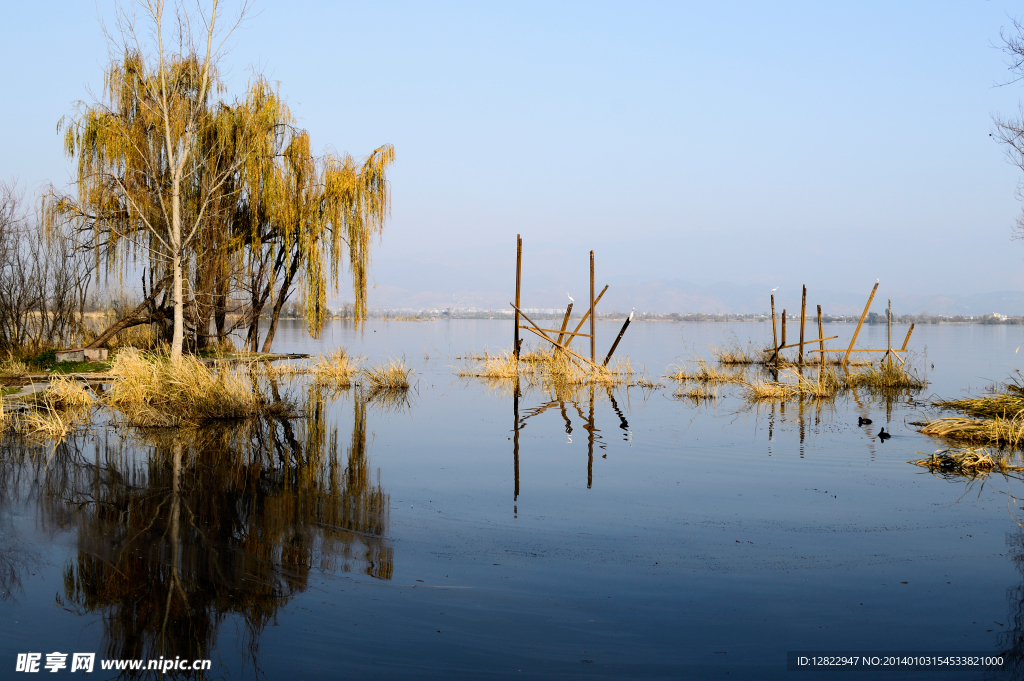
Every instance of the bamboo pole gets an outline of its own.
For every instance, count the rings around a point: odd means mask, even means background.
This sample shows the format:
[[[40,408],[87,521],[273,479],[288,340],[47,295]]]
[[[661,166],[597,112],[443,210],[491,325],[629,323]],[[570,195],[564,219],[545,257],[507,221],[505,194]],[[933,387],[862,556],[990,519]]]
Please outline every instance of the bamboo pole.
[[[777,354],[778,340],[776,321],[776,314],[775,307],[774,294],[771,294],[771,309],[773,332],[773,348],[776,348],[776,352]],[[774,360],[774,354],[773,357]]]
[[[786,311],[787,310],[783,309],[781,315],[781,345],[778,350],[786,348]],[[778,351],[776,353],[776,367],[778,367],[779,357]]]
[[[892,356],[891,358],[892,348],[891,340],[892,328],[891,299],[889,299],[887,309],[887,358],[891,366],[892,362]]]
[[[870,295],[852,338],[849,347],[843,360],[843,366],[847,365],[850,353],[853,351],[854,345],[865,318],[868,313],[870,306],[879,284],[876,282]]]
[[[522,240],[520,235],[517,233],[517,246],[516,279],[515,302],[517,310],[520,305],[521,275]],[[514,354],[518,362],[520,354],[520,340],[519,329],[520,323],[518,310],[515,316],[514,349]]]
[[[537,327],[538,329],[543,331],[548,332],[555,334],[561,333],[563,336],[568,337],[574,336],[589,337],[589,334],[571,332],[567,331],[562,332],[558,329],[551,329],[547,328]],[[524,325],[520,325],[520,329],[526,329],[530,327]]]
[[[806,285],[803,286],[800,323],[800,338],[798,356],[798,365],[803,365],[803,356],[805,332],[806,299]]]
[[[558,342],[562,343],[563,336],[564,336],[571,312],[574,304],[570,301],[567,307],[561,328],[558,338]]]
[[[588,334],[580,334],[579,331],[590,317],[590,311],[588,310],[580,321],[572,334],[566,334],[570,336],[564,344],[567,348],[571,345],[573,340],[576,335],[584,336],[588,336]],[[608,289],[608,285],[606,285],[598,296],[594,303],[595,307]]]
[[[824,377],[825,363],[824,340],[821,306],[817,304],[817,318],[819,334],[819,347],[821,355],[820,360],[820,365],[819,380]]]
[[[606,367],[617,346],[621,340],[633,317],[633,311],[632,311],[624,323],[617,337],[607,355],[602,365]]]
[[[596,368],[598,368],[596,364],[576,353],[567,347],[557,343],[545,333],[538,330],[540,328],[523,312],[516,306],[510,303],[530,325],[529,327],[523,327],[548,341],[558,348],[564,350],[573,356],[587,363]]]
[[[595,275],[594,253],[592,249],[590,253],[590,335],[591,363],[595,365],[596,361],[595,316],[594,310],[595,304]]]
[[[912,323],[909,329],[903,344],[901,348],[900,352],[906,352],[907,348],[910,338],[915,326],[916,325]]]

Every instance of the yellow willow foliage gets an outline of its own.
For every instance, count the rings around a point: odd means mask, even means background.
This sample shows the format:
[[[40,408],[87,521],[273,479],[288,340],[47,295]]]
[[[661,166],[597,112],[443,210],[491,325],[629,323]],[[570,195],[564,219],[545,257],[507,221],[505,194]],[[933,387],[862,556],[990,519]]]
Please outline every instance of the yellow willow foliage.
[[[272,287],[282,276],[299,287],[307,304],[306,317],[310,332],[318,336],[326,316],[328,293],[338,288],[347,245],[357,320],[364,319],[372,238],[380,235],[391,207],[386,172],[394,159],[394,147],[385,144],[359,163],[349,154],[314,157],[308,132],[295,128],[293,116],[275,88],[262,77],[253,78],[243,99],[227,102],[219,98],[224,89],[216,72],[192,57],[169,58],[156,68],[137,53],[128,53],[122,61],[112,63],[105,76],[104,101],[81,107],[76,116],[60,121],[66,154],[76,161],[76,196],[62,196],[53,191],[44,203],[44,218],[49,229],[60,219],[74,219],[91,240],[98,262],[122,274],[139,263],[147,264],[158,279],[168,275],[171,257],[178,251],[191,291],[205,291],[213,279],[238,287],[240,276],[273,262],[268,278]],[[176,191],[181,203],[180,234],[173,231],[170,195]],[[174,163],[186,159],[180,182],[174,183]]]
[[[356,321],[365,317],[372,237],[380,235],[390,210],[390,199],[386,171],[395,158],[392,145],[381,146],[360,164],[351,155],[328,154],[318,159],[311,154],[309,134],[305,131],[295,131],[279,142],[282,151],[263,157],[264,168],[247,170],[245,178],[260,183],[246,188],[247,194],[259,200],[259,208],[253,213],[265,219],[267,232],[254,223],[251,236],[261,242],[271,236],[272,257],[277,257],[279,249],[291,254],[292,267],[301,267],[304,275],[301,280],[306,307],[307,326],[312,335],[319,336],[326,315],[328,294],[338,290],[340,270],[344,255],[342,247],[347,245]],[[253,247],[251,255],[255,257],[261,250]]]

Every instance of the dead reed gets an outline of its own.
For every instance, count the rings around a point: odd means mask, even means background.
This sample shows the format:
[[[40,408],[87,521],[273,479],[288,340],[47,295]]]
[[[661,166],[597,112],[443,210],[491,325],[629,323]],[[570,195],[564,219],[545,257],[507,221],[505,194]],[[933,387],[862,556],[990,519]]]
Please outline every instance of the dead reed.
[[[321,386],[340,387],[351,387],[353,377],[360,371],[359,361],[348,353],[345,348],[338,348],[328,356],[318,357],[311,365],[309,371],[312,375],[314,383]]]
[[[793,369],[787,369],[782,373],[788,380],[769,381],[757,378],[743,383],[745,397],[750,401],[783,401],[802,398],[817,400],[831,399],[837,395],[845,386],[834,370],[828,368],[816,378],[808,378]]]
[[[753,348],[753,343],[749,341],[745,346],[740,344],[737,340],[733,340],[730,344],[721,346],[709,345],[711,353],[720,365],[744,365],[765,364],[771,358],[773,350],[771,347],[759,349]]]
[[[696,369],[691,370],[685,365],[674,365],[675,371],[667,375],[667,378],[681,382],[689,381],[715,385],[724,384],[744,384],[745,376],[743,372],[731,372],[718,370],[702,358],[697,358],[696,363]]]
[[[519,366],[513,353],[509,351],[495,355],[485,355],[482,359],[483,364],[476,366],[467,365],[457,373],[461,377],[468,377],[494,379],[515,379],[519,374]]]
[[[693,385],[683,384],[673,393],[673,397],[680,399],[687,399],[696,402],[712,401],[718,399],[718,390],[716,386],[704,383]]]
[[[1024,385],[1019,374],[1001,385],[1001,389],[981,396],[954,400],[936,400],[931,404],[942,409],[960,411],[966,416],[937,418],[924,424],[920,432],[935,436],[981,443],[1003,444],[1017,447],[1024,444]]]
[[[906,389],[917,390],[923,389],[927,385],[927,381],[912,368],[909,363],[901,364],[892,361],[881,362],[878,366],[870,365],[867,370],[846,374],[843,379],[847,387],[854,388],[866,388],[871,390],[886,391]]]
[[[24,376],[29,373],[29,368],[26,364],[9,353],[7,358],[0,362],[0,377],[13,378]]]
[[[404,360],[391,359],[385,363],[375,364],[361,371],[368,382],[371,390],[407,390],[410,386],[409,378],[413,371],[411,367],[406,367]]]
[[[1018,414],[1010,418],[995,417],[991,418],[950,417],[935,419],[926,423],[920,430],[922,434],[972,442],[997,444],[1018,447],[1024,444],[1024,415]]]
[[[92,394],[79,382],[59,375],[51,377],[48,388],[40,392],[32,393],[30,397],[22,401],[27,408],[22,411],[12,425],[16,425],[17,430],[34,439],[60,442],[74,428],[87,418],[96,401]]]
[[[907,462],[928,469],[945,477],[957,476],[973,479],[986,476],[993,472],[1004,474],[1018,473],[1024,471],[1024,467],[1011,463],[1013,456],[998,451],[985,448],[966,448],[964,449],[950,449],[937,451],[926,458]]]
[[[110,373],[117,377],[104,399],[105,403],[120,412],[130,425],[164,427],[197,424],[207,420],[244,418],[259,413],[264,405],[246,374],[244,365],[225,366],[214,368],[208,367],[196,358],[187,356],[176,362],[163,357],[145,354],[132,347],[120,351],[115,359]]]

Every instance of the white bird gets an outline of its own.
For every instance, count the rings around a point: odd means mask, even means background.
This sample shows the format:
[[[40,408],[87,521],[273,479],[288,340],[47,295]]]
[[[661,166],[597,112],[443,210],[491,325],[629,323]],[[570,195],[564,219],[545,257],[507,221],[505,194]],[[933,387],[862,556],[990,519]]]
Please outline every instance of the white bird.
[[[778,290],[779,287],[778,287],[771,289],[771,293],[773,293],[777,290]]]
[[[876,284],[879,283],[879,278],[876,278]]]
[[[573,300],[572,296],[567,293],[568,298],[571,303],[574,303],[574,298]]]

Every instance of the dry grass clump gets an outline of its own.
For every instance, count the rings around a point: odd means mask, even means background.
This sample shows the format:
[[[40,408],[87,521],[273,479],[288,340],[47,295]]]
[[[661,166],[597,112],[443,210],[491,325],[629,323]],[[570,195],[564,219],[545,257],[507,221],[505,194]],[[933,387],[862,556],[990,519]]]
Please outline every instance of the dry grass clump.
[[[92,393],[88,390],[78,381],[58,375],[54,375],[49,380],[49,388],[42,393],[42,400],[54,408],[77,409],[91,407],[96,401]]]
[[[871,366],[865,371],[848,374],[844,379],[848,388],[865,388],[883,391],[887,390],[910,389],[917,390],[922,389],[927,385],[927,381],[916,373],[908,364],[902,365],[890,361],[888,362],[881,362],[879,366]]]
[[[958,476],[973,479],[986,476],[993,472],[1004,474],[1014,473],[1024,471],[1024,467],[1008,462],[1009,457],[997,451],[984,448],[967,448],[965,449],[951,449],[938,451],[926,458],[908,462],[915,465],[927,468],[945,477]]]
[[[835,397],[845,386],[834,370],[828,368],[815,379],[806,378],[796,371],[789,369],[783,374],[793,380],[767,381],[757,378],[751,381],[745,381],[743,385],[745,394],[748,400],[752,401],[787,400],[801,398],[820,399],[829,399]]]
[[[514,354],[510,351],[496,355],[485,355],[482,365],[472,367],[468,365],[457,373],[461,377],[470,377],[494,379],[514,379],[518,376],[519,368]]]
[[[105,398],[105,402],[123,414],[130,424],[138,426],[176,426],[209,420],[243,418],[260,412],[264,405],[240,366],[210,368],[194,357],[183,357],[176,363],[166,358],[145,354],[133,348],[126,348],[117,354],[110,373],[117,377]]]
[[[697,402],[716,400],[718,397],[718,388],[709,384],[704,383],[694,385],[680,386],[672,395],[678,399],[688,399]]]
[[[12,419],[9,425],[35,439],[60,441],[79,423],[87,417],[96,400],[90,392],[79,382],[59,375],[51,378],[47,390],[31,394],[24,402],[27,408],[20,413],[16,419]]]
[[[318,357],[309,368],[309,373],[313,374],[313,380],[315,384],[323,386],[342,387],[350,387],[353,377],[358,373],[360,368],[358,360],[349,354],[345,348],[337,348],[334,352],[327,356]]]
[[[386,363],[382,363],[368,367],[362,371],[372,390],[407,390],[410,386],[409,378],[413,371],[411,367],[406,367],[404,360],[391,359]]]
[[[709,345],[710,351],[720,365],[742,365],[765,364],[772,355],[773,348],[754,349],[752,341],[743,346],[736,339],[732,343],[722,346]]]
[[[928,422],[920,429],[923,434],[982,443],[1005,444],[1016,447],[1024,443],[1024,386],[1019,376],[1002,385],[1002,392],[995,392],[976,397],[953,400],[937,400],[932,403],[942,409],[962,411],[966,416],[938,418]]]
[[[741,384],[746,382],[743,372],[736,373],[718,370],[702,358],[698,358],[696,362],[698,367],[694,370],[690,370],[686,365],[674,365],[676,371],[665,377],[681,382],[690,381],[715,385],[722,384]]]
[[[1000,417],[991,418],[949,417],[936,419],[928,422],[921,428],[920,432],[927,435],[981,443],[1003,444],[1015,447],[1024,443],[1024,415],[1019,414],[1008,420]]]
[[[29,373],[29,368],[26,364],[9,353],[8,357],[0,362],[0,377],[14,378],[23,376]]]

